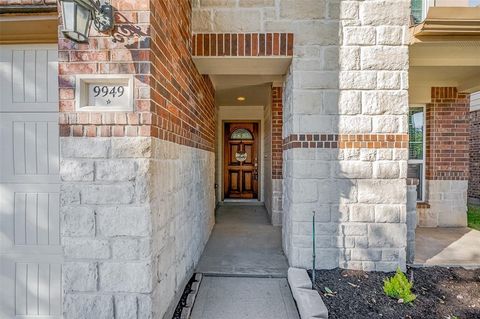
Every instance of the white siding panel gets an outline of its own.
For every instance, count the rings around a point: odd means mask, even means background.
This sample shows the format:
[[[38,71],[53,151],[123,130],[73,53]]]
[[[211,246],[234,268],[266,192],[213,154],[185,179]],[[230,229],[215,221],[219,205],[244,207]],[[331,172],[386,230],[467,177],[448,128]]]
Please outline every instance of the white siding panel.
[[[26,202],[27,194],[23,193],[15,193],[14,196],[15,200],[14,205],[14,218],[13,222],[14,226],[14,236],[15,234],[14,243],[17,245],[26,245],[26,227],[25,229],[26,221]],[[7,220],[8,216],[4,216],[2,221],[11,224],[11,221]],[[4,198],[8,198],[6,192],[3,194]]]
[[[4,150],[9,150],[0,154],[2,169],[0,173],[0,181],[18,182],[22,183],[29,182],[36,183],[55,182],[59,182],[59,139],[58,116],[56,113],[3,113],[0,119],[0,141]]]
[[[476,92],[476,93],[471,94],[470,99],[471,97],[471,111],[475,111],[480,110],[480,92]]]
[[[24,143],[25,145],[24,153],[25,165],[25,175],[37,175],[37,162],[36,157],[37,153],[37,149],[36,144],[37,146],[36,124],[38,123],[31,121],[27,122],[24,122],[25,132],[23,136],[25,139]],[[14,135],[14,144],[17,139]],[[14,166],[15,164],[17,159],[14,159]]]
[[[2,148],[0,155],[0,318],[16,319],[25,318],[60,319],[62,312],[62,290],[61,279],[63,255],[60,240],[60,228],[59,193],[60,189],[59,166],[58,86],[58,76],[57,49],[52,45],[0,46],[0,144]]]
[[[12,145],[13,151],[13,158],[4,160],[11,160],[14,164],[14,175],[21,175],[25,174],[26,170],[25,163],[25,122],[12,122],[13,128],[13,145]],[[7,141],[8,135],[6,134],[2,136],[6,138],[1,140],[5,148],[12,144],[6,142]],[[7,122],[1,122],[2,128],[4,124],[6,129],[8,129]],[[4,117],[7,115],[3,115]]]
[[[5,112],[58,112],[58,55],[57,50],[47,45],[36,45],[27,47],[21,46],[3,46],[0,63],[0,77],[4,86],[1,93],[1,98],[0,111]]]
[[[36,124],[36,153],[37,169],[37,173],[43,175],[49,175],[48,154],[48,122],[41,122]]]
[[[49,197],[48,198],[49,202],[48,207],[48,227],[49,245],[53,245],[60,246],[60,212],[59,201],[60,203],[59,189],[58,191],[49,193]]]
[[[28,293],[27,288],[27,280],[28,276],[27,274],[28,268],[26,263],[20,263],[16,265],[16,270],[15,275],[16,273],[15,282],[16,282],[15,289],[15,306],[16,314],[21,315],[27,315],[27,297]]]
[[[24,65],[23,84],[24,98],[23,102],[32,103],[37,102],[35,94],[36,88],[36,72],[35,74],[36,66],[36,51],[32,50],[26,50],[24,54]]]
[[[58,101],[58,54],[56,50],[48,50],[47,53],[48,56],[47,61],[48,65],[47,66],[47,81],[48,85],[47,89],[48,93],[48,102],[53,103],[53,105],[57,105]],[[58,107],[54,110],[58,111]]]
[[[35,101],[44,103],[48,101],[48,50],[37,50],[36,53],[36,61],[35,68],[36,66],[35,75]]]
[[[50,252],[56,251],[60,245],[60,222],[59,199],[59,184],[12,184],[4,186],[0,193],[2,200],[2,204],[0,207],[0,221],[3,227],[0,229],[8,237],[2,242],[5,244],[4,248],[12,249],[18,246],[46,246],[43,248],[55,247],[55,251],[50,249]],[[8,226],[12,229],[2,229]]]
[[[49,193],[38,193],[37,196],[37,245],[49,245]],[[59,212],[54,212],[57,214]]]
[[[48,122],[48,141],[49,139],[48,146],[48,174],[50,175],[52,174],[57,175],[59,172],[59,143],[58,139],[59,135],[59,126],[57,122]]]
[[[12,60],[13,60],[11,69],[5,70],[8,72],[5,77],[7,79],[6,83],[8,88],[13,92],[13,97],[12,103],[17,103],[24,102],[24,61],[25,51],[18,51],[16,50],[12,52]],[[8,77],[12,78],[11,84],[9,85],[8,81]],[[7,103],[11,101],[4,101]]]
[[[38,266],[38,315],[50,315],[49,305],[50,307],[50,296],[49,292],[50,288],[50,264],[44,263],[40,263]]]
[[[25,224],[24,226],[26,230],[26,245],[37,245],[37,231],[38,227],[37,222],[38,205],[37,200],[37,193],[26,193],[26,213]]]
[[[38,289],[38,269],[39,265],[35,263],[28,263],[27,266],[27,315],[38,315],[38,294],[39,296]]]

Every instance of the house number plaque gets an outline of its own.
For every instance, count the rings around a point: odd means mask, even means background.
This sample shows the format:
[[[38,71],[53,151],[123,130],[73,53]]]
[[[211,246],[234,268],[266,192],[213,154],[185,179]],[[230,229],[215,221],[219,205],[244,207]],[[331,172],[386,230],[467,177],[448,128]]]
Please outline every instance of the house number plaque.
[[[88,104],[91,106],[103,107],[116,106],[128,106],[128,94],[124,85],[94,84],[89,84],[89,93],[88,91],[89,100]]]
[[[113,111],[133,111],[133,77],[129,75],[78,75],[76,85],[76,106],[78,111],[104,112]]]

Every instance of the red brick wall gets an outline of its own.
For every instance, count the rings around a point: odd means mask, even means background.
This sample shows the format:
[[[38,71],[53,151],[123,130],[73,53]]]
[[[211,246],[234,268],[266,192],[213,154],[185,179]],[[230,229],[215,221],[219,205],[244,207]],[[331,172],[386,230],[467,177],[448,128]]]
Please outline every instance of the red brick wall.
[[[151,33],[151,88],[152,110],[154,114],[152,135],[167,140],[182,144],[213,151],[215,136],[215,123],[214,88],[208,77],[199,74],[191,58],[191,10],[190,1],[186,0],[175,1],[165,0],[161,1],[151,0],[151,5],[152,10],[150,20],[152,26]]]
[[[480,110],[478,110],[470,113],[470,134],[471,132],[470,141],[470,172],[469,189],[468,196],[472,198],[480,199]]]
[[[192,55],[197,56],[293,56],[293,51],[294,35],[291,33],[223,33],[221,34],[194,34],[192,37]]]
[[[215,127],[214,89],[209,79],[199,74],[191,60],[191,30],[190,23],[191,9],[189,1],[112,0],[111,3],[115,9],[115,28],[111,33],[100,34],[92,27],[88,43],[78,44],[62,37],[59,40],[59,63],[60,121],[62,136],[151,136],[181,144],[213,151],[214,147]],[[133,74],[135,77],[134,112],[75,112],[75,74]]]
[[[432,88],[432,102],[426,106],[426,179],[431,180],[467,180],[469,175],[469,107],[470,102],[469,95],[457,92],[457,89],[452,87]]]
[[[282,170],[283,156],[282,137],[283,115],[283,104],[282,100],[283,90],[281,87],[273,87],[272,90],[272,156],[272,179],[282,179]]]

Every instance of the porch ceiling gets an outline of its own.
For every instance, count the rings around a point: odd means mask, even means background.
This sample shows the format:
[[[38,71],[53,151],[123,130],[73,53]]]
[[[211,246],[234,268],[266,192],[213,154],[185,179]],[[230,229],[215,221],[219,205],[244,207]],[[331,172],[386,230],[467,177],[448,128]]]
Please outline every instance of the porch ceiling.
[[[267,83],[265,84],[257,85],[243,86],[221,90],[217,90],[215,98],[217,106],[264,106],[268,104],[269,102],[271,83]],[[243,101],[238,101],[237,97],[241,96],[246,99]]]
[[[431,99],[431,87],[456,87],[461,92],[474,93],[472,92],[480,91],[480,65],[478,66],[421,66],[411,67],[409,71],[409,98],[411,104],[419,104],[430,103]]]
[[[197,68],[201,74],[218,75],[281,75],[285,74],[292,59],[291,57],[282,57],[278,56],[272,57],[224,57],[226,56],[218,57],[202,57],[194,56],[193,60]]]
[[[459,91],[471,93],[480,90],[480,37],[478,40],[449,42],[425,43],[416,43],[410,46],[409,92],[410,98],[410,103],[426,103],[430,102],[430,91],[431,87],[457,87]]]

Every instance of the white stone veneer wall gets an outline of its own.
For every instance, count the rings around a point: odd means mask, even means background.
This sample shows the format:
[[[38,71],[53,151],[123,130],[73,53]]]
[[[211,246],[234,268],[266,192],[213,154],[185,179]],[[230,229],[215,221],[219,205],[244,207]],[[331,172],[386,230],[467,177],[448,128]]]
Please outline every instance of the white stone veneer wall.
[[[61,168],[62,188],[61,193],[62,237],[65,259],[63,274],[64,300],[64,318],[160,318],[173,307],[173,301],[183,288],[200,256],[213,225],[214,203],[213,183],[214,161],[213,153],[150,138],[65,138],[61,139]],[[204,183],[213,186],[207,189]]]
[[[426,180],[426,197],[430,206],[429,208],[420,208],[417,213],[418,221],[418,225],[421,227],[466,227],[466,219],[468,188],[468,181],[442,180]]]
[[[173,315],[173,308],[177,303],[200,258],[209,237],[214,224],[215,198],[214,188],[215,178],[215,154],[210,152],[157,139],[153,139],[151,176],[154,195],[151,202],[151,206],[154,222],[153,260],[156,267],[156,273],[154,277],[157,281],[153,292],[154,318],[161,318],[163,310],[170,305],[169,314]]]
[[[303,133],[346,134],[407,133],[408,93],[408,31],[410,12],[410,0],[382,0],[360,1],[325,0],[232,0],[228,1],[208,0],[193,0],[193,32],[295,32],[294,57],[284,83],[284,136]],[[407,149],[354,149],[348,150],[306,149],[284,151],[283,213],[283,235],[284,249],[292,266],[311,267],[311,210],[317,210],[317,267],[324,268],[343,267],[370,270],[393,270],[398,266],[405,267],[406,250],[406,185]]]

